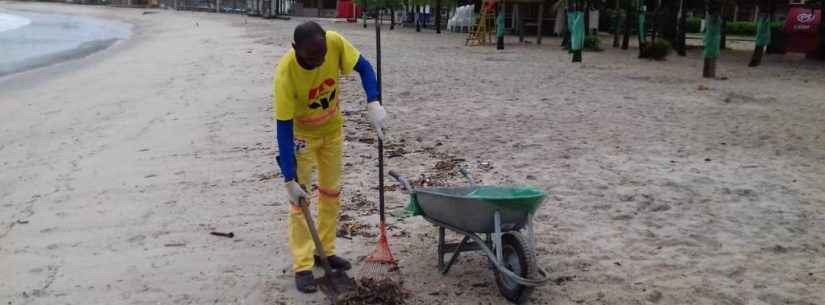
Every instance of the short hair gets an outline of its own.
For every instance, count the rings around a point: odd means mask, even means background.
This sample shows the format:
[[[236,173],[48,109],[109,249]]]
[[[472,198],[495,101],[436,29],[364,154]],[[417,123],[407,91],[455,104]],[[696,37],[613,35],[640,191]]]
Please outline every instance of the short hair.
[[[325,30],[317,23],[313,21],[307,21],[297,26],[294,31],[293,39],[296,46],[298,46],[307,41],[316,37],[325,38]]]

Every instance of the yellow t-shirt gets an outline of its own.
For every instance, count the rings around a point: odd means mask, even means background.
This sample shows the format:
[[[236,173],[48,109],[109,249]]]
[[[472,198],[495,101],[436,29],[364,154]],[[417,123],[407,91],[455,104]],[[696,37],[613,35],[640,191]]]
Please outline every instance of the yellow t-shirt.
[[[326,31],[326,43],[327,51],[324,62],[321,66],[311,70],[307,70],[298,64],[294,48],[282,57],[275,71],[273,102],[274,120],[293,120],[295,134],[309,136],[327,134],[343,127],[343,120],[339,104],[340,91],[338,83],[340,72],[347,74],[351,73],[360,55],[359,51],[352,46],[350,42],[336,32]]]

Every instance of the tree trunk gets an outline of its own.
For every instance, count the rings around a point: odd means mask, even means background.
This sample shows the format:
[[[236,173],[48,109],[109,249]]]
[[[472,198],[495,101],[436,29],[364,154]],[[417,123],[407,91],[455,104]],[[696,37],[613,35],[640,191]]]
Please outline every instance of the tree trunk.
[[[391,18],[390,30],[394,30],[395,24],[395,11],[394,7],[392,8],[390,8],[390,12]]]
[[[615,6],[614,15],[615,13],[614,19],[613,30],[614,34],[613,41],[613,48],[618,48],[620,45],[619,41],[620,39],[620,27],[622,18],[620,10],[620,1],[622,0],[615,0],[616,5]]]
[[[679,14],[681,6],[680,1],[669,1],[660,5],[659,11],[661,12],[656,19],[657,28],[661,34],[661,37],[671,43],[674,49],[678,47],[679,31]]]
[[[711,31],[710,26],[716,26],[715,23],[719,22],[721,9],[719,0],[705,0],[707,10],[708,18],[706,29],[706,36]],[[709,56],[707,48],[708,48],[708,44],[706,42],[705,46],[706,50],[705,51],[703,73],[703,77],[708,78],[716,78],[716,70],[717,56]]]
[[[677,44],[677,54],[681,56],[686,56],[686,34],[687,30],[686,13],[686,0],[681,0],[680,4],[679,23],[676,46]]]
[[[756,67],[761,65],[762,58],[764,54],[766,46],[764,45],[759,45],[759,33],[757,30],[757,42],[750,62],[748,66],[751,67]],[[756,3],[757,6],[756,9],[759,13],[757,21],[758,23],[763,20],[767,20],[768,26],[768,32],[770,32],[770,23],[768,14],[765,14],[764,11],[767,6],[765,2],[769,0],[761,0]],[[758,30],[758,24],[757,27]]]
[[[820,60],[825,60],[825,21],[821,21],[818,30],[817,40],[818,42],[816,52],[816,58]],[[821,12],[825,12],[825,0],[820,0],[820,6]]]
[[[590,6],[589,2],[585,5],[584,10],[584,27],[585,37],[590,36],[590,10]]]
[[[537,44],[541,44],[542,42],[542,38],[543,34],[542,32],[543,18],[544,4],[540,2],[537,20]]]
[[[706,78],[715,78],[716,74],[716,68],[717,58],[705,58],[704,62],[703,73],[703,77]]]
[[[769,1],[769,22],[772,22],[771,23],[775,20],[776,2],[774,1]],[[776,48],[771,46],[775,44],[769,44],[769,45],[766,49],[765,53],[770,54],[779,54],[784,53],[784,50],[779,50]],[[776,37],[772,37],[772,40],[778,38]],[[773,36],[773,32],[772,30],[772,34]]]
[[[764,52],[765,47],[763,46],[756,46],[754,50],[754,52],[748,66],[751,67],[756,67],[760,65],[761,65],[761,63]]]
[[[364,6],[362,9],[363,27],[363,28],[367,28],[368,9],[368,0],[364,0]]]
[[[645,41],[647,29],[642,26],[647,24],[646,19],[644,23],[641,23],[641,20],[639,20],[639,16],[646,13],[642,9],[644,5],[642,0],[638,1],[638,6],[636,14],[636,17],[640,24],[638,28],[639,28],[639,32],[637,36],[638,40],[638,58],[645,58],[645,51],[646,45]]]
[[[564,16],[564,20],[563,24],[564,24],[563,38],[561,46],[566,49],[570,49],[570,38],[571,32],[569,28],[568,22],[568,18],[567,14],[569,10],[569,9],[570,8],[566,9],[563,15]]]
[[[414,15],[416,32],[420,32],[421,31],[420,16],[420,8],[419,6],[415,6],[415,11]]]
[[[721,28],[721,36],[720,47],[722,50],[726,49],[727,35],[727,19],[723,15],[722,19]]]
[[[629,3],[629,1],[626,5],[624,12],[624,17],[625,15],[624,22],[624,32],[621,49],[626,50],[629,48],[629,44],[631,29],[631,25],[630,18],[632,18],[631,11],[631,7]]]
[[[435,10],[434,11],[435,17],[435,21],[436,33],[439,34],[441,33],[441,0],[436,0]]]
[[[587,21],[586,16],[587,18],[587,11],[583,12],[582,9],[587,10],[587,7],[579,1],[574,1],[572,9],[579,12],[582,12],[582,17],[584,22],[584,36],[587,37],[587,24],[586,26]],[[582,62],[583,44],[578,50],[573,50],[572,63]],[[572,30],[571,33],[571,50],[572,48]],[[578,29],[575,30],[578,32]]]
[[[497,50],[504,50],[504,30],[505,24],[504,25],[505,16],[504,18],[505,10],[505,3],[500,3],[496,6],[498,7],[496,19],[496,46]]]

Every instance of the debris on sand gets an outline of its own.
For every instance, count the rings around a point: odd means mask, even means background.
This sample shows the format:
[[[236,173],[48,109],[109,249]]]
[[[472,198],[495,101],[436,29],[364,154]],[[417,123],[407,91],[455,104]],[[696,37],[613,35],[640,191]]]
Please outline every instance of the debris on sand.
[[[372,232],[370,225],[353,221],[351,222],[341,222],[336,233],[336,237],[347,238],[351,238],[355,236],[374,237],[375,233]]]
[[[342,205],[342,210],[346,212],[347,211],[354,211],[361,216],[374,214],[377,210],[376,209],[376,205],[371,201],[360,191],[357,190],[352,193],[351,197],[347,200],[347,204]]]
[[[255,175],[255,177],[259,182],[261,181],[265,181],[269,180],[274,179],[280,176],[280,174],[276,171],[269,171],[271,172],[263,173]]]
[[[398,143],[392,143],[385,145],[387,156],[389,158],[391,158],[402,157],[408,153],[405,148],[404,144]]]
[[[374,144],[376,142],[374,138],[370,137],[363,137],[358,139],[358,142],[369,144]]]
[[[212,234],[210,235],[225,237],[230,238],[234,238],[234,236],[235,236],[233,232],[227,232],[229,233],[222,232],[218,232],[214,231],[209,233]]]
[[[452,159],[442,160],[438,161],[434,166],[436,170],[442,171],[453,172],[457,170],[458,166],[461,162],[465,161],[464,159],[456,158],[450,158]]]
[[[390,279],[382,279],[362,278],[357,281],[357,292],[338,304],[347,305],[367,305],[371,304],[394,305],[402,305],[407,304],[405,300],[409,297],[409,293],[402,288],[402,283],[398,283]]]

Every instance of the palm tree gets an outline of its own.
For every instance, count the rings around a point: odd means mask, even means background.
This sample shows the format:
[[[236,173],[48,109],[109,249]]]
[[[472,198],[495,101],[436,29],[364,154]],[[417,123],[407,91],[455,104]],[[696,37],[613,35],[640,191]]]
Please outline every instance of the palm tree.
[[[760,65],[766,46],[770,39],[770,19],[768,11],[769,0],[761,0],[757,2],[757,9],[759,12],[757,23],[757,35],[754,52],[749,65],[751,67],[755,67]]]
[[[704,58],[703,77],[708,78],[716,78],[716,65],[719,54],[721,15],[721,4],[720,0],[705,0],[706,10],[708,15],[707,18],[704,43]]]

